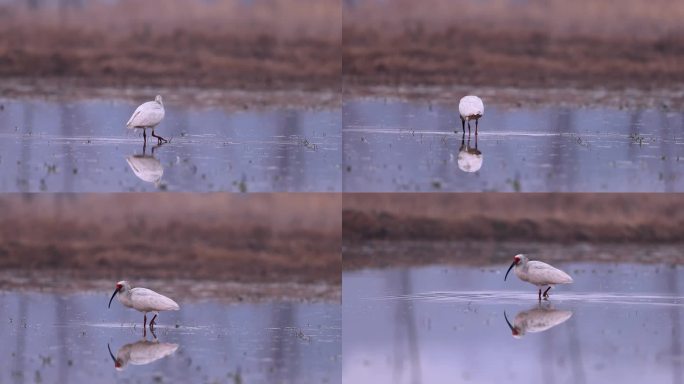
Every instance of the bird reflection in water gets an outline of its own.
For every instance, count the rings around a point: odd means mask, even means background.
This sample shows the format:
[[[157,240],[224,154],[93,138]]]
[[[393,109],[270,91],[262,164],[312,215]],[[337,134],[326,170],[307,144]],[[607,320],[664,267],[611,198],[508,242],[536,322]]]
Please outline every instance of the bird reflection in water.
[[[164,144],[160,144],[152,147],[150,156],[146,154],[146,144],[143,144],[143,149],[142,154],[132,155],[127,157],[126,160],[131,169],[135,175],[137,177],[145,182],[152,183],[157,187],[161,187],[161,180],[164,170],[162,164],[154,155],[155,150]]]
[[[479,171],[482,166],[483,160],[483,156],[477,145],[477,135],[475,138],[474,148],[470,146],[471,140],[471,136],[468,134],[467,144],[465,138],[465,133],[463,133],[462,140],[457,159],[459,169],[468,173],[473,173]]]
[[[506,322],[511,330],[513,338],[520,338],[527,333],[532,333],[543,332],[563,323],[569,319],[574,314],[570,311],[553,309],[550,305],[542,305],[540,304],[528,310],[519,312],[515,317],[512,325],[504,311],[504,315]]]
[[[152,341],[145,338],[137,342],[124,345],[117,351],[116,356],[113,354],[109,344],[107,344],[108,349],[116,370],[123,370],[128,364],[137,365],[146,365],[168,356],[174,353],[178,349],[179,345],[174,343],[167,343],[159,342],[152,330],[151,332],[154,337]]]

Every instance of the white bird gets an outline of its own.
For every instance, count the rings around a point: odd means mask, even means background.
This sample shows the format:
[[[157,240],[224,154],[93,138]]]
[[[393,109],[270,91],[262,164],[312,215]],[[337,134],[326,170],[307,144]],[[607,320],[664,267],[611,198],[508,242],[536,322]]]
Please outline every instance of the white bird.
[[[155,340],[151,341],[141,340],[135,343],[130,343],[123,346],[118,350],[115,358],[110,348],[107,344],[110,355],[114,362],[116,370],[123,370],[127,364],[140,365],[145,365],[173,354],[178,348],[179,344],[169,343],[161,343]]]
[[[459,169],[465,172],[469,173],[473,173],[479,171],[482,166],[483,160],[483,156],[481,152],[477,148],[477,135],[475,141],[475,147],[470,147],[470,135],[468,139],[468,143],[467,146],[463,137],[462,139],[462,143],[457,157],[457,161]]]
[[[154,129],[160,123],[164,117],[165,113],[161,95],[157,95],[154,101],[146,102],[139,106],[134,112],[126,125],[128,129],[143,129],[143,136],[146,143],[146,129],[152,129],[152,136],[157,138],[160,145],[163,142],[169,142],[161,136],[156,135]]]
[[[538,261],[531,261],[523,254],[514,255],[514,260],[506,274],[504,280],[506,280],[507,276],[511,269],[515,267],[514,273],[523,281],[533,284],[539,288],[539,301],[542,297],[542,289],[547,287],[543,294],[545,300],[549,298],[548,292],[554,285],[561,284],[568,284],[573,282],[573,279],[566,273],[546,263]]]
[[[111,308],[111,303],[115,296],[124,306],[135,309],[144,313],[144,325],[143,329],[146,329],[147,321],[146,316],[149,311],[155,315],[150,322],[150,329],[153,330],[158,311],[179,310],[179,305],[171,299],[158,293],[146,288],[131,288],[128,281],[119,281],[114,292],[109,301],[108,308]]]
[[[529,310],[523,311],[517,314],[512,325],[504,312],[504,316],[507,323],[512,332],[513,337],[518,338],[522,337],[527,333],[543,332],[568,320],[574,314],[570,311],[558,310],[551,308],[544,308],[541,306],[537,306]]]
[[[460,99],[459,105],[459,109],[460,117],[462,121],[462,125],[463,133],[465,133],[465,123],[468,122],[469,134],[470,132],[470,120],[476,120],[476,136],[478,133],[478,124],[479,118],[483,117],[484,110],[484,106],[482,100],[476,96],[468,95]]]

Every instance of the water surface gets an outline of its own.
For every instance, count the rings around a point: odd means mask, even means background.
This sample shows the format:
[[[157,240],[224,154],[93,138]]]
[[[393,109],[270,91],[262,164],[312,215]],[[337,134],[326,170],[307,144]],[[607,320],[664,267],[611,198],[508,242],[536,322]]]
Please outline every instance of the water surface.
[[[343,276],[343,382],[348,383],[492,383],[514,382],[535,383],[587,383],[608,382],[631,383],[681,383],[684,379],[684,335],[682,328],[684,297],[684,268],[660,265],[571,263],[557,265],[574,276],[574,284],[551,289],[551,301],[538,304],[536,288],[514,278],[504,282],[503,277],[507,266],[487,267],[448,267],[438,266],[345,272]]]
[[[531,191],[536,192],[559,191],[574,192],[621,191],[666,192],[684,190],[684,113],[659,110],[624,110],[598,107],[592,108],[550,107],[528,108],[507,108],[487,103],[477,139],[472,123],[472,135],[463,135],[457,107],[419,103],[361,99],[347,101],[343,108],[344,162],[344,190],[353,192],[436,191]]]
[[[108,192],[173,190],[195,192],[219,191],[254,192],[316,192],[339,191],[341,187],[341,119],[339,110],[330,109],[314,110],[295,109],[230,111],[217,108],[202,109],[165,103],[166,116],[155,132],[172,141],[159,147],[148,131],[148,146],[144,146],[141,131],[126,130],[125,124],[138,104],[102,100],[71,102],[59,102],[35,100],[0,100],[0,192]]]
[[[340,382],[340,349],[341,325],[339,304],[282,302],[226,304],[214,301],[180,302],[181,311],[161,313],[156,330],[156,340],[149,331],[144,339],[141,328],[143,315],[113,301],[111,310],[106,308],[109,295],[76,294],[68,295],[0,292],[0,339],[0,358],[3,362],[0,377],[1,383],[41,382],[46,383],[179,382],[194,383],[198,382],[331,383]],[[109,354],[109,348],[115,357],[116,363]]]

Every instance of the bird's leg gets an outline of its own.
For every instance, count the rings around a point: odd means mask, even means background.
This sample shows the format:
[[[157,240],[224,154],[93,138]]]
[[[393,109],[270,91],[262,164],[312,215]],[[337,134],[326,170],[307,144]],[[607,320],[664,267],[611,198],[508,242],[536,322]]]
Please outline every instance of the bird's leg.
[[[153,330],[154,328],[155,320],[157,316],[157,315],[156,313],[150,322],[150,329]]]
[[[468,120],[468,125],[467,123],[468,127],[468,133],[470,136],[471,131],[470,122],[470,120]]]
[[[158,144],[162,144],[162,142],[168,142],[168,140],[167,140],[162,137],[155,134],[154,129],[152,131],[152,136],[158,139]]]
[[[465,135],[465,119],[461,118],[462,124],[463,135],[464,133]]]
[[[144,142],[146,145],[146,136],[147,138],[146,132],[146,128],[143,128],[143,132]]]
[[[548,300],[549,296],[549,294],[548,293],[551,288],[551,286],[549,286],[545,291],[543,295],[546,300]]]
[[[144,326],[143,328],[145,329],[147,325],[146,312],[144,315]]]
[[[538,299],[541,303],[541,297],[542,291],[541,293],[541,289],[540,287],[538,294]]]
[[[478,134],[478,125],[479,119],[476,119],[476,137]]]

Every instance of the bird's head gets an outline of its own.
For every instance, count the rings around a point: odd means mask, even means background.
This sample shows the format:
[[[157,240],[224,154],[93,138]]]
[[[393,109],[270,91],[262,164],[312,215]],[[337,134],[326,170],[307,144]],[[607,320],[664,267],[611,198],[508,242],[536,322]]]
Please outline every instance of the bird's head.
[[[113,299],[116,295],[117,293],[121,293],[125,292],[130,289],[130,285],[128,281],[120,281],[118,282],[117,282],[115,290],[112,295],[109,302],[108,307],[109,308],[111,307],[111,303]]]
[[[163,105],[162,98],[162,96],[160,95],[156,95],[155,100],[155,101],[161,105]]]
[[[504,280],[506,280],[508,274],[513,267],[518,265],[525,264],[528,260],[526,256],[522,254],[518,254],[514,256],[513,261],[506,273]]]

